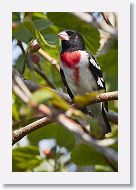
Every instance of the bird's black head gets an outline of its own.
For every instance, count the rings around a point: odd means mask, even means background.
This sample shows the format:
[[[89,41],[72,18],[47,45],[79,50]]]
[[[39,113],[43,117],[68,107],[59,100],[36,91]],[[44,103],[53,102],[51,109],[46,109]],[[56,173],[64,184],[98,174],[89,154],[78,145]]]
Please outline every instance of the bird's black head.
[[[86,49],[85,46],[83,37],[77,32],[74,30],[67,30],[60,32],[58,35],[62,41],[61,40],[62,46],[62,52],[67,51],[71,51],[84,50]]]

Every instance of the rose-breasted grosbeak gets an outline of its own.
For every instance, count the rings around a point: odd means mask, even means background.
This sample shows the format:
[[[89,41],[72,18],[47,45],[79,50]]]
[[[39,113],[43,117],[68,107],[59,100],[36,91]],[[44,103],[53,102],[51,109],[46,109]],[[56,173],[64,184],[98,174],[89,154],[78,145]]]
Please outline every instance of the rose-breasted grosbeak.
[[[73,30],[66,30],[61,32],[57,35],[59,36],[61,40],[62,48],[60,55],[60,71],[65,87],[66,85],[67,91],[72,100],[74,97],[74,95],[82,95],[88,92],[92,92],[97,91],[102,89],[106,91],[104,79],[99,65],[94,56],[87,51],[84,42],[83,37],[77,32]],[[105,134],[111,132],[111,127],[108,120],[106,115],[106,111],[108,111],[108,104],[100,103],[99,103],[88,106],[87,109],[93,117],[95,119],[99,122],[102,127],[103,132],[103,136],[104,138]]]

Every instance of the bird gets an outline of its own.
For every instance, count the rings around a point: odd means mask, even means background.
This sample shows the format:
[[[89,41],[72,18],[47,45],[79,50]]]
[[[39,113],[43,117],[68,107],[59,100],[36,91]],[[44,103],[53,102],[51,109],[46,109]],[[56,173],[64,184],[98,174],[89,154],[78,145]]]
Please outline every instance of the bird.
[[[60,73],[64,84],[71,99],[73,100],[76,95],[83,95],[87,93],[95,92],[100,90],[104,90],[104,92],[106,92],[106,88],[104,79],[100,66],[97,61],[95,57],[88,51],[85,45],[84,39],[80,33],[74,30],[69,29],[63,31],[58,34],[58,36],[61,40],[60,62]],[[108,112],[108,103],[106,102],[104,103],[100,102],[102,103],[98,103],[91,105],[87,106],[88,113],[99,123],[102,128],[103,134],[102,139],[105,138],[106,134],[111,132],[111,126],[109,122],[107,117],[106,112]]]

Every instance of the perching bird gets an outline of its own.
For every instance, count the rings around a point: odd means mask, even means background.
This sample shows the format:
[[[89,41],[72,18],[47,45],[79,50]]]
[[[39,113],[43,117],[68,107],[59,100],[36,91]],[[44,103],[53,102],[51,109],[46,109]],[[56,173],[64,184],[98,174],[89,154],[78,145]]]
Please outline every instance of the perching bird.
[[[83,37],[77,32],[73,30],[67,30],[60,32],[58,35],[61,40],[62,50],[61,48],[60,57],[60,72],[65,86],[66,86],[69,96],[73,99],[75,95],[83,95],[88,92],[92,92],[100,90],[102,90],[106,91],[104,79],[99,65],[94,56],[90,53],[86,49]],[[104,105],[104,103],[97,103],[87,107],[88,110],[93,118],[97,120],[100,125],[101,125],[104,137],[107,133],[111,132],[111,127],[109,123],[108,119],[106,115],[106,111],[108,111],[108,104]]]

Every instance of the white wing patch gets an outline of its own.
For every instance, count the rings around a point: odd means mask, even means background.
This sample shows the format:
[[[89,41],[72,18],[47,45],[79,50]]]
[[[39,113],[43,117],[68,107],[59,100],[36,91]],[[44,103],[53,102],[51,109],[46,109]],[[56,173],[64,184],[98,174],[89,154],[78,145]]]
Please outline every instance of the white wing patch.
[[[93,66],[100,70],[100,67],[93,58],[90,58],[91,65],[92,63],[93,65]]]
[[[102,79],[100,80],[104,82],[104,80],[102,77],[99,79]]]
[[[97,84],[102,87],[104,87],[103,83],[104,81],[102,77],[98,77]]]

